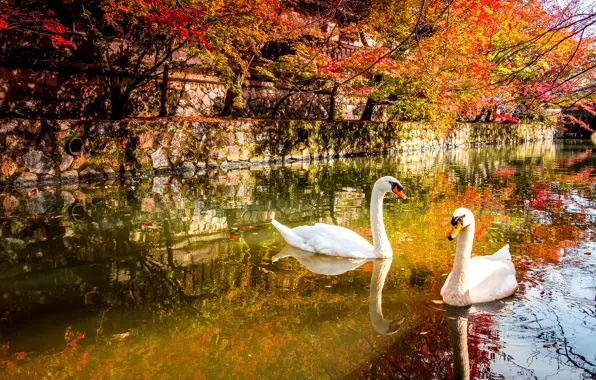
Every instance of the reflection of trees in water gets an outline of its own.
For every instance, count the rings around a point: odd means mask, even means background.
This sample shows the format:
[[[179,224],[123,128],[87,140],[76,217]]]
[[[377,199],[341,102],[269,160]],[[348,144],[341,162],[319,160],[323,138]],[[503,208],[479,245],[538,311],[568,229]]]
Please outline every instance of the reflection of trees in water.
[[[452,358],[450,332],[442,314],[409,300],[408,317],[399,333],[389,340],[363,333],[367,325],[365,305],[359,310],[345,310],[358,304],[353,296],[368,282],[350,284],[347,279],[324,282],[304,272],[272,273],[269,259],[280,247],[265,225],[273,214],[284,212],[292,222],[310,223],[329,217],[341,225],[367,226],[370,185],[390,169],[417,195],[407,204],[407,217],[395,218],[394,231],[411,231],[411,223],[420,223],[420,232],[407,233],[417,239],[413,242],[398,241],[418,249],[409,258],[396,257],[396,265],[408,268],[389,277],[391,293],[427,294],[433,283],[442,281],[441,245],[427,245],[425,235],[443,236],[443,222],[433,217],[437,209],[452,205],[444,197],[458,196],[457,201],[476,195],[458,190],[469,184],[486,183],[501,191],[504,179],[490,176],[497,169],[536,163],[542,165],[535,170],[520,170],[506,180],[512,191],[505,202],[478,187],[472,190],[488,199],[478,204],[495,213],[537,196],[533,188],[527,185],[542,177],[552,178],[549,158],[536,158],[538,150],[498,150],[471,149],[451,152],[415,154],[403,153],[387,160],[376,157],[339,161],[333,165],[311,164],[296,172],[287,169],[206,175],[185,183],[172,177],[160,182],[163,188],[157,194],[153,181],[141,181],[134,192],[129,188],[82,188],[68,190],[85,209],[85,216],[71,217],[60,196],[41,196],[46,214],[34,215],[30,199],[15,193],[9,205],[18,218],[0,219],[2,231],[0,250],[0,266],[14,268],[10,278],[0,279],[0,286],[10,297],[0,301],[8,319],[45,317],[38,305],[72,302],[72,310],[84,310],[95,317],[109,308],[158,308],[176,312],[189,307],[223,318],[220,332],[200,331],[211,340],[238,339],[225,354],[233,356],[232,350],[249,342],[240,332],[231,329],[241,313],[243,328],[254,332],[255,343],[272,348],[271,341],[280,341],[282,353],[295,343],[294,360],[274,364],[288,373],[300,361],[321,359],[311,348],[327,354],[345,345],[345,358],[380,358],[371,364],[330,357],[327,370],[335,376],[376,377],[384,374],[405,378],[449,378]],[[550,225],[536,226],[529,211],[512,212],[518,219],[489,230],[484,237],[524,242],[516,247],[530,258],[551,256],[562,240],[583,240],[587,225],[573,215],[553,212]],[[491,322],[471,318],[469,338],[470,373],[488,374],[486,367],[494,352]],[[558,360],[585,367],[591,373],[590,358],[583,358],[560,341],[556,350]],[[345,325],[337,334],[348,338],[344,342],[317,329],[319,336],[306,333],[316,323],[336,328],[338,314]],[[458,164],[444,176],[445,161]],[[303,368],[304,374],[320,374],[318,368]],[[178,324],[180,340],[188,332]],[[536,251],[535,247],[551,247],[547,253]],[[273,324],[279,316],[285,318],[280,327]],[[208,342],[201,352],[205,355],[212,348]],[[49,208],[46,199],[54,199],[56,203]],[[548,187],[553,192],[560,192],[560,187]],[[367,338],[355,336],[354,328]],[[415,254],[427,257],[417,262]],[[435,192],[438,180],[443,187]]]

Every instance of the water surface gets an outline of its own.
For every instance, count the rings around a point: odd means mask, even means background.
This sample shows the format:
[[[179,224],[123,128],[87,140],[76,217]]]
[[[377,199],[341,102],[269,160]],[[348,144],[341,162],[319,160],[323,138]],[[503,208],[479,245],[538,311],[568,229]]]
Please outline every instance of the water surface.
[[[467,375],[473,378],[592,378],[596,376],[596,250],[594,187],[596,154],[586,142],[545,143],[378,156],[224,172],[214,171],[187,177],[161,177],[32,189],[3,189],[0,198],[0,373],[3,377],[38,378],[256,378],[450,378]],[[371,239],[368,204],[373,182],[382,175],[393,175],[403,182],[408,201],[389,196],[385,202],[385,223],[395,255],[390,262],[330,263],[322,259],[275,258],[286,245],[269,223],[272,217],[290,226],[322,222],[346,226]],[[509,242],[521,286],[513,298],[473,308],[448,308],[436,301],[455,254],[455,244],[445,239],[453,210],[466,206],[476,213],[477,227],[474,254],[491,254]]]

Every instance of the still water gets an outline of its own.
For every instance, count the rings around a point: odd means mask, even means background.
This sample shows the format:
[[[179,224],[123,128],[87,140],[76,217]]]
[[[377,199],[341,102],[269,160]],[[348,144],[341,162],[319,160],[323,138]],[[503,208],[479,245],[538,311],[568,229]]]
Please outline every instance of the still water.
[[[218,170],[187,177],[177,176],[32,189],[2,189],[0,193],[0,376],[4,378],[397,378],[431,379],[436,378],[587,379],[596,377],[596,206],[594,201],[596,152],[587,142],[559,142],[370,157],[223,172]],[[474,254],[491,254],[509,242],[520,286],[514,297],[470,308],[449,308],[439,302],[439,291],[451,268],[456,245],[446,239],[452,212],[459,207],[468,207],[477,215]],[[385,200],[385,224],[394,253],[393,260],[359,262],[302,256],[288,248],[270,223],[272,217],[289,226],[323,222],[349,227],[370,240],[369,201],[373,182],[383,175],[393,175],[404,184],[408,201],[389,196]]]

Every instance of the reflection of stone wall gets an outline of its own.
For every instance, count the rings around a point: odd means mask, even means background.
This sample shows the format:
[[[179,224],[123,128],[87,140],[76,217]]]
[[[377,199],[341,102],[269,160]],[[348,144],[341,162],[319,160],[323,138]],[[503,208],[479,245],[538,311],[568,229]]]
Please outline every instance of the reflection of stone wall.
[[[448,133],[437,131],[431,124],[419,123],[332,122],[320,121],[165,121],[133,120],[117,122],[108,121],[0,119],[0,150],[1,154],[0,182],[10,182],[23,186],[30,186],[40,182],[75,182],[80,179],[97,180],[141,172],[165,172],[171,170],[190,173],[210,167],[226,169],[277,162],[286,162],[356,155],[378,152],[400,152],[462,146],[509,143],[533,140],[553,140],[555,132],[554,127],[537,124],[480,124],[458,123]],[[65,152],[65,146],[72,137],[79,137],[84,140],[83,155],[71,156]],[[160,193],[166,185],[158,181],[153,183],[153,193]]]

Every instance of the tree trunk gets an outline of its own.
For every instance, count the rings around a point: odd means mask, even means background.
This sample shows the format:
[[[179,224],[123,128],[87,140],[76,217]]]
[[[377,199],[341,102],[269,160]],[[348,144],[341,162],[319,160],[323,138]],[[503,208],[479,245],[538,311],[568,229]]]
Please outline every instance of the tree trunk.
[[[227,89],[226,94],[224,100],[224,107],[221,113],[220,112],[220,116],[230,116],[232,112],[233,102],[237,94],[233,91],[231,89]]]
[[[336,96],[338,88],[336,84],[334,84],[330,97],[330,105],[329,110],[328,121],[333,121],[335,120],[336,102]]]
[[[370,97],[368,97],[365,107],[360,119],[362,121],[371,121],[374,109],[377,104],[378,104],[377,101]]]
[[[167,97],[169,82],[169,65],[165,64],[164,67],[162,82],[161,91],[160,106],[159,117],[164,117],[166,116],[168,111],[167,108]]]
[[[129,92],[124,92],[123,94],[121,87],[115,86],[110,88],[110,93],[111,107],[110,120],[119,120],[123,118],[125,114],[126,107],[128,102]]]

